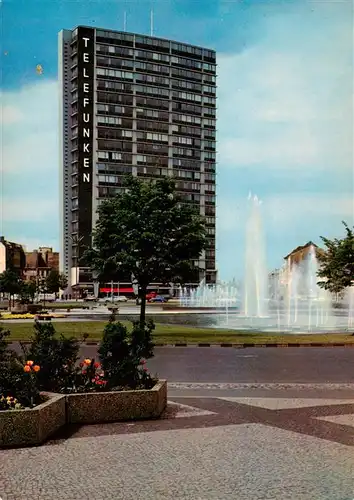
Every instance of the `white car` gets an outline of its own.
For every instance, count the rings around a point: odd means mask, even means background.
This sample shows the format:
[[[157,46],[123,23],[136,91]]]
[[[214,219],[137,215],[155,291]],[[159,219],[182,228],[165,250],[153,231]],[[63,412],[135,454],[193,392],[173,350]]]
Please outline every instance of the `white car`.
[[[104,297],[99,299],[99,303],[102,303],[108,305],[112,303],[123,302],[127,302],[128,300],[128,298],[127,297],[123,295],[118,295],[120,296],[115,296],[114,295],[113,300],[109,297]]]

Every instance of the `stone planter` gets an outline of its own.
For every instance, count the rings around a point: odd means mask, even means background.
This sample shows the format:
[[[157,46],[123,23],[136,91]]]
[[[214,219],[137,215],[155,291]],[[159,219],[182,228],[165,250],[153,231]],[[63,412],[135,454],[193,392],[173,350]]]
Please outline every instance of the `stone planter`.
[[[72,394],[66,395],[66,407],[67,423],[91,424],[96,423],[122,421],[143,419],[158,418],[166,407],[167,401],[167,380],[159,380],[152,389],[144,390],[136,390],[109,392],[100,392]]]
[[[65,395],[47,393],[49,399],[41,404],[32,409],[0,411],[0,447],[15,446],[32,446],[41,444],[52,434],[65,424]]]

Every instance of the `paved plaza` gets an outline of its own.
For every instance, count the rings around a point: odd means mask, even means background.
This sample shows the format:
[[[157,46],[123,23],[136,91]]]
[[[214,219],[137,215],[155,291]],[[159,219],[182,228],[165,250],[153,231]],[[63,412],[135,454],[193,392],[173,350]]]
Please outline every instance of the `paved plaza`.
[[[73,500],[87,498],[91,500],[167,500],[171,499],[214,500],[354,500],[354,391],[345,386],[341,392],[334,387],[325,391],[312,388],[313,396],[308,397],[311,387],[298,389],[295,393],[284,386],[255,386],[242,396],[235,386],[204,388],[202,397],[198,396],[198,387],[173,384],[170,393],[168,406],[162,419],[153,421],[70,427],[42,446],[36,448],[1,450],[0,455],[0,497],[4,500]],[[241,384],[240,388],[243,395],[246,390]]]

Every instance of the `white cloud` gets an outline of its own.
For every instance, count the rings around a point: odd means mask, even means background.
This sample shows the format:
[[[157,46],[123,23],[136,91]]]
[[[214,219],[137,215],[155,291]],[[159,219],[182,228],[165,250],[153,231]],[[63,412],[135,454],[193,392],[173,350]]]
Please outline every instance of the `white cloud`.
[[[263,36],[256,45],[240,54],[219,57],[219,123],[219,161],[222,167],[236,168],[247,165],[266,165],[268,170],[309,168],[350,170],[353,163],[353,75],[352,52],[352,17],[342,2],[334,13],[338,14],[329,23],[327,8],[319,7],[298,17],[290,15],[291,7],[284,16],[265,18]]]
[[[267,229],[271,232],[282,232],[286,236],[292,227],[304,225],[308,231],[308,222],[312,221],[316,223],[320,219],[324,221],[330,217],[338,220],[339,225],[341,220],[345,220],[350,224],[354,224],[354,200],[353,196],[341,197],[333,193],[293,193],[287,194],[268,195],[262,198],[262,213],[264,223]],[[233,200],[221,199],[218,202],[218,231],[221,233],[235,233],[244,230],[247,220],[248,205],[246,198],[239,203]],[[312,237],[318,237],[317,233],[313,230]]]
[[[7,105],[3,105],[5,106],[2,106],[1,115],[1,122],[6,125],[11,124],[17,123],[23,120],[23,115],[20,109],[17,107]]]
[[[29,222],[36,223],[50,219],[56,218],[56,213],[58,210],[57,200],[43,196],[43,197],[39,199],[35,197],[29,197],[27,194],[27,198],[22,197],[22,196],[17,199],[10,199],[4,196],[2,200],[2,217],[7,223],[22,222],[25,224]]]
[[[3,141],[2,156],[2,173],[21,174],[28,172],[33,172],[34,176],[43,174],[49,177],[57,176],[58,162],[58,87],[56,81],[44,81],[34,85],[26,86],[18,91],[12,92],[6,91],[1,94],[1,100],[3,104],[2,123],[2,137]]]
[[[338,197],[338,194],[328,193],[310,193],[307,195],[303,193],[290,193],[292,194],[273,196],[264,200],[264,208],[265,218],[273,223],[276,227],[289,225],[291,222],[299,224],[310,219],[325,219],[329,217],[337,219],[339,224],[341,220],[345,220],[350,224],[354,224],[354,200],[353,196]]]

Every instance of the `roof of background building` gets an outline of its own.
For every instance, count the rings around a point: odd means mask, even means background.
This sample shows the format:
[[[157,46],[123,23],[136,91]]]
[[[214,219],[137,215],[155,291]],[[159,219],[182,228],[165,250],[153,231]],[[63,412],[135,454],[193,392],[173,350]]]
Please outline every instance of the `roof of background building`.
[[[284,259],[286,259],[291,256],[296,254],[308,248],[313,247],[315,248],[316,253],[324,253],[324,250],[319,247],[311,241],[310,241],[304,245],[300,246],[297,247],[284,257]]]

